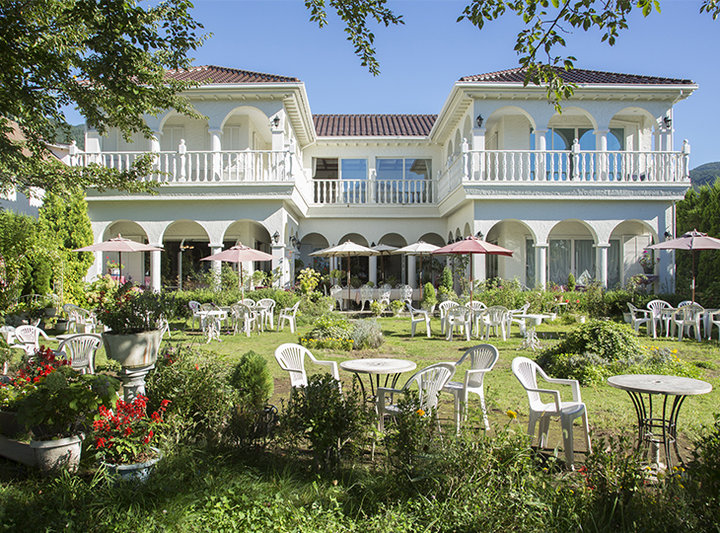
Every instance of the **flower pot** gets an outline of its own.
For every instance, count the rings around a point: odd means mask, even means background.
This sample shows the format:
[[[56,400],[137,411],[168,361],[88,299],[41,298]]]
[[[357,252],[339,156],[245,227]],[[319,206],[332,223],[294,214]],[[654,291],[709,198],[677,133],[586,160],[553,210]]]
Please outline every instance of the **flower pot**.
[[[118,477],[118,479],[126,481],[132,481],[145,482],[149,476],[156,463],[162,459],[162,454],[159,449],[153,447],[152,449],[155,453],[155,457],[142,463],[126,464],[116,464],[101,462],[101,464],[107,468],[110,473]]]
[[[654,266],[647,266],[643,265],[642,267],[645,275],[652,275],[654,272]]]
[[[44,472],[48,472],[66,469],[72,472],[76,471],[79,464],[81,453],[83,434],[60,439],[45,441],[39,441],[31,440],[30,447],[34,452],[37,467]]]
[[[127,334],[102,333],[105,350],[108,358],[118,361],[124,368],[137,368],[146,367],[152,365],[156,362],[162,335],[161,330],[156,330],[137,333]]]
[[[67,330],[68,326],[68,322],[64,319],[59,319],[61,320],[57,320],[54,330],[59,333],[65,333]]]
[[[57,311],[55,307],[47,307],[49,308],[45,308],[44,313],[46,317],[53,317],[56,315]]]
[[[626,323],[631,323],[632,321],[632,314],[628,312],[624,312],[623,314],[623,318]]]

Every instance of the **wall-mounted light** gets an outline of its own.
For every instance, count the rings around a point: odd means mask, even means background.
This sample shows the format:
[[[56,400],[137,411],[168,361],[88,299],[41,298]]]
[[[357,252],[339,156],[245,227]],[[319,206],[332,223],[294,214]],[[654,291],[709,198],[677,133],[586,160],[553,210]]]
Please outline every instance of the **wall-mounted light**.
[[[476,233],[476,237],[481,240],[482,240],[484,236],[481,230]]]
[[[293,246],[291,247],[297,248],[299,244],[299,241],[296,236],[292,235],[290,238],[290,244]]]
[[[672,124],[672,118],[669,116],[664,116],[663,119],[664,126],[667,128],[671,128]]]
[[[665,231],[664,234],[665,239],[670,239],[668,238],[672,237],[672,235],[669,231]]]
[[[482,128],[484,120],[481,114],[479,114],[476,118],[476,123],[478,127],[478,128]]]
[[[272,236],[272,239],[273,243],[277,244],[279,241],[280,235],[278,231],[275,231]]]
[[[277,128],[279,126],[280,120],[279,116],[276,115],[271,119],[270,124],[275,128]]]

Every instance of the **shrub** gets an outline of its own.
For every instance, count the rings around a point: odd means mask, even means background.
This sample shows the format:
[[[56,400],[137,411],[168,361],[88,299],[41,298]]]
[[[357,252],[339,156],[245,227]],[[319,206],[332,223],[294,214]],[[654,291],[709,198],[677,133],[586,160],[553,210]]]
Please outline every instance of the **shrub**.
[[[424,285],[423,290],[423,298],[421,304],[422,309],[429,311],[434,308],[437,304],[437,298],[435,289],[431,282]]]
[[[445,266],[443,269],[439,288],[446,289],[442,292],[448,293],[453,291],[453,277],[452,270],[449,266]]]
[[[398,316],[400,313],[405,307],[405,302],[401,300],[395,300],[390,303],[390,306],[393,316]]]
[[[319,283],[321,275],[320,273],[311,268],[305,268],[298,274],[297,279],[301,294],[305,295],[314,291]]]
[[[386,308],[386,303],[379,301],[371,301],[370,306],[370,310],[374,317],[378,317],[382,315]]]
[[[268,418],[268,414],[274,411],[266,405],[273,391],[273,380],[265,358],[255,352],[251,351],[242,355],[240,361],[236,364],[230,377],[230,384],[237,392],[237,402],[232,425],[232,431],[237,439],[242,444],[250,444],[268,436],[272,429],[273,417]]]
[[[313,329],[305,336],[299,338],[299,343],[312,351],[313,349],[322,348],[346,350],[351,350],[354,342],[352,339],[352,325],[338,312],[327,312],[315,320]]]
[[[373,412],[360,393],[356,385],[342,393],[340,389],[340,383],[329,375],[330,374],[310,376],[307,387],[293,388],[289,402],[280,419],[283,434],[287,441],[296,447],[306,439],[312,453],[315,466],[324,471],[331,471],[337,468],[344,459],[349,459],[358,453],[369,436],[373,417]]]
[[[543,366],[540,361],[549,356],[562,353],[579,354],[593,353],[606,360],[611,361],[621,359],[629,359],[636,356],[642,352],[642,346],[630,326],[609,321],[591,320],[568,333],[566,337],[554,346],[547,349],[541,354],[538,363]]]
[[[567,286],[567,290],[570,291],[574,291],[576,286],[576,281],[575,277],[573,273],[569,273],[568,277]]]
[[[333,298],[325,296],[321,293],[316,291],[302,298],[298,315],[298,323],[301,325],[314,324],[318,318],[334,310],[335,302]]]
[[[369,319],[363,320],[355,320],[351,322],[353,328],[351,333],[353,344],[353,348],[357,350],[366,349],[373,349],[377,348],[383,344],[384,338],[380,327],[376,320]]]
[[[426,412],[420,408],[420,404],[416,394],[405,392],[398,402],[399,413],[395,418],[395,423],[385,439],[390,463],[395,469],[407,474],[412,478],[424,467],[428,455],[440,447],[441,439],[438,430],[437,416],[435,412]]]
[[[696,442],[692,460],[688,465],[687,474],[687,491],[692,497],[693,514],[697,517],[701,525],[700,530],[710,531],[720,523],[720,413],[715,413],[714,418],[714,423],[706,429]]]

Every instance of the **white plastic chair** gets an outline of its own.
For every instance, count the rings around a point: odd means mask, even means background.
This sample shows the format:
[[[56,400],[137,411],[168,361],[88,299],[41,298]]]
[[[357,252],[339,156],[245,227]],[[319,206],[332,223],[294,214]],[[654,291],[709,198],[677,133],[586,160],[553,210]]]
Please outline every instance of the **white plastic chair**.
[[[11,347],[23,348],[28,358],[32,358],[39,348],[39,337],[43,336],[46,340],[50,340],[46,333],[41,329],[32,325],[22,325],[15,328],[15,339],[14,343]]]
[[[488,308],[483,302],[473,300],[473,301],[468,302],[464,305],[470,309],[471,309],[473,315],[474,329],[474,333],[476,336],[480,335],[479,331],[482,311]]]
[[[484,425],[486,430],[490,429],[485,401],[483,383],[485,374],[492,370],[499,357],[498,349],[490,344],[483,344],[468,348],[455,365],[456,369],[461,366],[469,357],[471,367],[465,372],[464,382],[454,381],[448,381],[442,390],[453,394],[456,425],[456,433],[460,434],[461,420],[467,420],[468,396],[470,392],[477,394],[480,399]]]
[[[365,302],[369,302],[367,303],[370,304],[374,301],[374,295],[375,293],[373,288],[368,285],[363,285],[360,289],[359,294],[360,292],[361,311],[364,311],[365,306]]]
[[[101,336],[94,334],[78,334],[67,338],[61,342],[55,352],[64,356],[70,363],[72,368],[83,373],[94,374],[94,363],[96,353],[102,342]]]
[[[485,325],[485,338],[489,339],[491,331],[497,336],[497,329],[500,328],[502,339],[504,342],[506,339],[506,327],[510,310],[503,306],[491,306],[481,313],[481,325]]]
[[[513,323],[518,324],[520,330],[520,334],[524,336],[526,329],[526,322],[524,318],[515,318],[514,315],[521,315],[526,314],[530,307],[530,303],[526,303],[520,309],[509,310],[507,324],[507,335],[511,337],[511,327]]]
[[[440,313],[441,327],[441,333],[445,335],[446,327],[446,323],[445,325],[446,320],[447,312],[449,308],[458,306],[459,305],[456,301],[446,300],[448,301],[441,302],[438,307]]]
[[[95,331],[97,324],[96,318],[92,312],[73,304],[68,303],[63,306],[63,309],[68,316],[68,331],[72,330],[77,333],[91,333]]]
[[[378,428],[381,432],[384,431],[384,416],[396,416],[401,411],[396,404],[386,404],[386,395],[401,394],[409,390],[413,384],[417,384],[418,392],[419,408],[428,413],[437,408],[439,393],[454,374],[456,366],[452,363],[438,363],[427,367],[415,373],[405,384],[402,388],[398,389],[383,387],[377,387],[377,398]]]
[[[339,285],[333,285],[330,289],[330,295],[336,302],[340,310],[344,309],[343,308],[343,296],[342,298],[343,290]]]
[[[333,378],[339,381],[339,375],[337,363],[333,361],[324,361],[316,359],[308,349],[300,345],[292,343],[285,343],[276,348],[274,354],[279,366],[284,370],[290,373],[291,386],[294,388],[307,386],[308,382],[305,367],[305,356],[314,364],[328,367]]]
[[[652,323],[653,331],[653,337],[656,338],[659,331],[660,335],[664,331],[666,335],[669,335],[670,329],[671,315],[663,311],[672,308],[671,304],[663,300],[656,299],[647,303],[647,309],[651,311],[653,324]]]
[[[293,306],[289,308],[285,308],[280,311],[278,318],[278,330],[282,330],[284,327],[284,323],[287,322],[290,324],[291,333],[295,333],[296,329],[296,315],[300,302],[301,301],[297,301]]]
[[[708,340],[710,340],[713,327],[717,327],[718,331],[718,340],[720,343],[720,311],[717,311],[710,314],[708,318],[707,325],[707,331],[704,332]]]
[[[200,303],[196,301],[189,301],[187,306],[191,309],[192,315],[192,324],[194,329],[196,322],[199,326],[201,316],[199,312],[201,307]]]
[[[540,421],[539,446],[544,449],[547,445],[550,419],[554,417],[559,417],[561,424],[564,450],[568,466],[572,469],[574,462],[573,421],[577,418],[582,418],[585,428],[587,451],[591,453],[591,446],[586,406],[582,401],[578,380],[551,378],[533,361],[524,357],[516,357],[512,363],[512,372],[526,391],[528,395],[529,409],[528,435],[535,436],[535,424]],[[571,387],[573,400],[569,402],[562,402],[559,390],[539,388],[537,381],[538,375],[548,383],[568,385]],[[552,397],[552,403],[543,403],[541,393]]]
[[[256,322],[258,315],[253,312],[248,306],[240,303],[238,303],[231,306],[230,310],[233,329],[233,334],[236,335],[241,330],[249,337],[253,329],[257,329],[258,326]]]
[[[428,312],[424,310],[415,309],[410,303],[406,303],[411,319],[411,337],[414,337],[416,330],[416,326],[419,324],[425,323],[428,338],[431,338],[431,333],[430,318]]]
[[[260,319],[263,325],[268,325],[270,329],[274,329],[274,310],[276,303],[274,299],[268,298],[263,298],[257,302],[256,307],[259,311],[260,315]]]
[[[627,303],[631,316],[631,324],[636,334],[639,334],[639,327],[644,324],[646,328],[648,336],[653,335],[654,325],[653,313],[651,311],[638,308],[629,302]]]
[[[695,329],[695,337],[697,341],[701,341],[701,315],[704,311],[704,308],[698,304],[691,304],[681,307],[674,313],[672,318],[673,322],[678,329],[678,341],[682,340],[684,334],[689,335],[691,327]]]
[[[15,339],[15,327],[6,325],[0,326],[0,332],[8,345],[13,344]]]
[[[458,306],[451,307],[447,310],[445,319],[446,325],[446,340],[453,341],[453,332],[457,329],[459,333],[464,333],[467,341],[470,341],[470,336],[472,325],[472,312],[468,307]]]

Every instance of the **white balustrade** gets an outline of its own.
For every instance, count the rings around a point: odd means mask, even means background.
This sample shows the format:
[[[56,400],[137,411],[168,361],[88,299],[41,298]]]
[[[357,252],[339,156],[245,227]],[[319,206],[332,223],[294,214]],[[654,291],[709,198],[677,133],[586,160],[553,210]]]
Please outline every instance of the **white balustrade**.
[[[433,203],[436,195],[433,181],[424,179],[410,180],[377,178],[372,180],[356,180],[316,179],[312,180],[314,189],[313,196],[313,202],[317,204],[353,204],[412,205]]]

